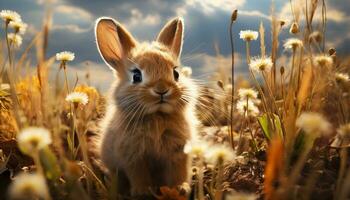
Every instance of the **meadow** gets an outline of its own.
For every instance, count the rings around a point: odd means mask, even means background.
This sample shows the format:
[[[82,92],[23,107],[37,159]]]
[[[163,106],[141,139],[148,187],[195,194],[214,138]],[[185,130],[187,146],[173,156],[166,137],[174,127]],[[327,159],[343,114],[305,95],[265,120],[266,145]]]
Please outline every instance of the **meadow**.
[[[231,40],[226,42],[232,49],[231,75],[222,71],[226,66],[216,66],[217,70],[211,81],[200,81],[198,102],[196,106],[196,114],[200,120],[199,132],[200,142],[188,142],[183,151],[191,157],[190,173],[192,178],[186,187],[170,187],[150,188],[151,195],[138,199],[181,200],[188,199],[209,200],[268,199],[348,199],[350,195],[350,172],[348,151],[350,143],[350,58],[337,56],[337,48],[326,46],[327,7],[324,0],[311,0],[301,7],[293,3],[293,19],[279,19],[272,13],[269,30],[261,23],[259,30],[241,30],[239,36],[231,33],[240,17],[240,10],[233,10],[227,25]],[[15,11],[1,10],[0,15],[5,35],[1,35],[0,71],[0,199],[133,199],[137,197],[123,196],[117,189],[117,178],[109,176],[100,158],[96,142],[100,137],[100,122],[105,115],[108,101],[106,95],[90,85],[84,84],[77,76],[74,81],[68,80],[67,69],[79,52],[59,52],[55,55],[47,55],[50,14],[49,10],[41,30],[26,47],[22,46],[22,37],[26,31],[27,24]],[[246,59],[249,78],[242,78],[235,73],[234,40],[237,36],[246,46]],[[260,55],[250,55],[252,42],[260,44]],[[191,77],[191,67],[181,67],[181,75]],[[289,31],[289,39],[280,42],[279,37],[282,31]],[[268,30],[272,36],[272,44],[265,44],[265,34]],[[37,63],[31,63],[28,52],[33,52],[36,56]],[[317,11],[323,18],[318,22],[313,21]],[[287,58],[281,61],[281,49]],[[271,46],[271,52],[267,52],[266,45]],[[18,56],[19,49],[23,50]]]

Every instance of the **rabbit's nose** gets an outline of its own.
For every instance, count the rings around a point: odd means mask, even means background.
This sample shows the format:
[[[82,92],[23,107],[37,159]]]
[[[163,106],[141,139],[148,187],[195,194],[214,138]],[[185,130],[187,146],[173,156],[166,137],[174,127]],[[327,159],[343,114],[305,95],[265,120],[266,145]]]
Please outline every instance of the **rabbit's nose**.
[[[161,91],[156,91],[154,92],[161,96],[163,96],[168,93],[169,89]]]

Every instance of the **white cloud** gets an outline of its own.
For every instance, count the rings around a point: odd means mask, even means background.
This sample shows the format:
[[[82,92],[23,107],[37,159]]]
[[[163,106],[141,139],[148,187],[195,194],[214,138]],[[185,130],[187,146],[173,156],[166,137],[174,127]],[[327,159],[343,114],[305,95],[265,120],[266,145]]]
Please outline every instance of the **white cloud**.
[[[87,32],[93,29],[91,28],[93,27],[83,28],[82,28],[75,24],[67,24],[63,25],[53,25],[52,30],[64,30],[69,31],[75,33],[82,33]]]
[[[135,8],[133,9],[131,9],[130,14],[131,12],[131,16],[125,25],[129,28],[137,26],[152,26],[159,25],[161,21],[161,16],[157,14],[153,15],[147,14],[149,15],[144,15],[141,11]]]
[[[67,69],[69,75],[69,79],[73,82],[76,80],[76,76],[78,76],[79,84],[90,84],[95,87],[99,89],[103,92],[105,92],[109,89],[115,78],[111,70],[106,64],[102,63],[97,63],[90,61],[86,61],[77,64],[68,66]],[[87,81],[86,77],[87,73],[89,75],[89,79]]]
[[[56,7],[54,11],[57,13],[67,15],[72,18],[74,19],[85,20],[87,21],[92,20],[93,16],[88,12],[80,8],[73,6],[64,5],[60,5]]]
[[[218,9],[226,11],[231,12],[235,9],[242,7],[245,4],[246,0],[234,0],[236,1],[230,0],[187,0],[186,2],[186,6],[195,7],[202,10],[206,14],[211,14]]]

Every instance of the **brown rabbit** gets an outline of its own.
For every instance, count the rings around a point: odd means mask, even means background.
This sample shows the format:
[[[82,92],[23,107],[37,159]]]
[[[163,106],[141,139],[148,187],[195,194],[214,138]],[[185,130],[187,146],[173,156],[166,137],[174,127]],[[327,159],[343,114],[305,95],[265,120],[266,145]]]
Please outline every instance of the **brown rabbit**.
[[[183,147],[195,132],[197,120],[194,111],[194,106],[196,99],[197,88],[193,81],[180,73],[180,56],[182,47],[184,24],[182,18],[176,18],[167,23],[158,35],[156,41],[149,43],[138,43],[126,29],[119,23],[111,18],[104,17],[97,20],[95,31],[98,49],[103,59],[116,73],[116,80],[112,89],[110,102],[103,126],[103,133],[100,151],[102,160],[112,173],[117,171],[120,173],[119,177],[125,177],[131,187],[123,190],[130,190],[132,195],[140,195],[149,194],[151,187],[167,186],[172,187],[180,185],[188,180],[188,165],[187,156],[183,151]],[[126,183],[118,183],[123,186]]]

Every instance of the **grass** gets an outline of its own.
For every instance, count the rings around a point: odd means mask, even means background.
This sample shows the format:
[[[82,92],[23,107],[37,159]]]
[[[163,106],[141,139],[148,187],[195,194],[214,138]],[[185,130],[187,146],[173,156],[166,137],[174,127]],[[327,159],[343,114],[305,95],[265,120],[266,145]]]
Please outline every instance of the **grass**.
[[[257,198],[272,199],[345,199],[349,197],[350,185],[350,171],[348,157],[350,134],[349,92],[350,88],[348,60],[337,57],[335,49],[327,49],[325,40],[326,24],[326,6],[324,1],[305,1],[304,9],[290,1],[293,17],[290,27],[290,38],[298,38],[300,42],[287,45],[283,54],[288,57],[289,62],[279,63],[280,51],[279,36],[286,24],[273,14],[271,18],[272,52],[267,52],[265,46],[265,26],[261,23],[259,30],[260,50],[260,62],[250,55],[250,43],[258,41],[253,38],[238,41],[246,43],[247,60],[250,77],[249,81],[240,79],[234,80],[234,47],[232,31],[235,27],[235,21],[239,21],[239,11],[233,11],[230,25],[232,57],[231,77],[221,70],[224,66],[217,66],[220,79],[214,79],[217,85],[206,84],[202,86],[197,112],[202,124],[199,131],[204,143],[193,144],[186,150],[192,157],[190,192],[175,188],[162,187],[151,191],[155,199],[253,199]],[[99,158],[94,142],[98,137],[98,123],[104,117],[106,101],[104,95],[91,86],[80,84],[78,79],[73,84],[67,81],[66,68],[70,67],[70,59],[62,59],[55,64],[55,58],[46,56],[49,29],[48,23],[50,15],[48,14],[42,30],[25,49],[18,60],[16,42],[6,36],[2,43],[0,77],[0,170],[1,198],[17,197],[29,197],[45,199],[122,199],[116,188],[117,183],[115,177],[109,177]],[[40,138],[31,143],[33,151],[25,152],[22,147],[18,148],[18,134],[29,127],[45,127],[50,133],[51,141],[49,145],[38,146],[43,142]],[[81,97],[74,101],[67,101],[66,96],[72,92],[79,92],[87,95],[88,103],[84,103]],[[38,180],[43,180],[43,186],[26,180],[26,176],[16,179],[22,173],[30,173],[38,176]],[[35,72],[27,57],[33,46],[37,46]],[[50,67],[60,67],[55,81],[49,81]],[[313,17],[318,11],[317,6],[322,14],[321,24],[314,24]],[[258,96],[241,94],[243,88],[247,88]],[[9,21],[4,21],[5,33],[10,32]],[[21,190],[18,182],[27,184]],[[62,76],[66,77],[64,83],[59,83]],[[305,21],[303,30],[301,20]]]

